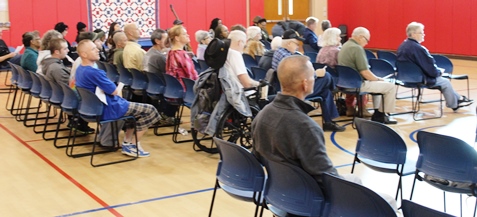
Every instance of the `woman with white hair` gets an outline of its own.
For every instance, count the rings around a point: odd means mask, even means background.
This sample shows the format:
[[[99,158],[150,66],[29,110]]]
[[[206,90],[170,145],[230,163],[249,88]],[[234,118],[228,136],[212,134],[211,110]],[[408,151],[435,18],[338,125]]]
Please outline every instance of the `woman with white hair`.
[[[336,28],[332,27],[334,28],[329,28],[325,30],[320,40],[320,44],[322,47],[319,52],[316,59],[316,62],[328,65],[329,66],[334,68],[336,64],[337,66],[338,60],[338,52],[339,54],[341,44],[340,43],[341,39],[340,35],[341,33],[340,29]]]
[[[197,59],[202,60],[204,60],[204,54],[208,44],[209,44],[212,39],[212,37],[209,32],[202,30],[197,30],[195,34],[196,41],[198,42],[197,52],[196,53]]]
[[[260,41],[261,37],[262,37],[261,33],[261,29],[257,26],[251,26],[247,28],[247,43],[244,52],[245,53],[251,56],[255,59],[257,59],[257,56],[263,56],[265,52],[265,48],[263,44]]]

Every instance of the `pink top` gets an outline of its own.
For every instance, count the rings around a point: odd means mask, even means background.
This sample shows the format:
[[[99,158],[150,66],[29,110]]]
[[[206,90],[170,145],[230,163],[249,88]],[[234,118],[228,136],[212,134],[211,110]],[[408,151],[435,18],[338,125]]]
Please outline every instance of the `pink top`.
[[[168,53],[166,64],[166,73],[173,76],[177,78],[184,88],[185,88],[185,86],[181,78],[188,78],[193,80],[197,80],[198,76],[198,74],[195,69],[191,58],[187,52],[183,50],[170,50]]]
[[[316,62],[318,63],[325,64],[329,66],[334,68],[338,63],[338,56],[339,50],[340,52],[339,46],[326,46],[321,48],[317,56]]]

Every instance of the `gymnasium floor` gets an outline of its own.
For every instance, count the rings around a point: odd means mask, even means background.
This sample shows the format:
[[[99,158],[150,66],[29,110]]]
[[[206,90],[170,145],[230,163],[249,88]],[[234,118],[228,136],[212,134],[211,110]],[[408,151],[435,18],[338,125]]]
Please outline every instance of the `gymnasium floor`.
[[[150,129],[141,143],[144,148],[151,153],[151,157],[143,158],[130,162],[96,168],[90,166],[89,157],[77,158],[70,158],[65,155],[65,149],[56,149],[51,141],[44,141],[41,136],[14,119],[5,108],[7,94],[0,94],[0,138],[5,142],[0,155],[1,162],[0,173],[0,216],[180,216],[207,216],[211,199],[219,156],[193,151],[191,143],[174,144],[169,136],[156,137]],[[455,113],[450,109],[444,108],[443,118],[415,122],[410,115],[394,116],[400,123],[391,126],[403,137],[408,146],[408,158],[417,158],[418,150],[414,133],[420,129],[454,136],[474,145],[476,124],[475,105],[460,109]],[[325,132],[327,151],[334,164],[342,174],[350,173],[357,134],[349,124],[345,132],[335,133]],[[359,164],[354,172],[363,180],[364,185],[376,191],[394,196],[398,180],[396,175],[378,173]],[[213,216],[253,216],[254,205],[233,199],[219,189],[216,199]],[[412,201],[443,211],[443,197],[440,191],[424,183],[418,182]],[[477,61],[453,60],[455,74],[469,74],[471,86],[471,98],[477,98]],[[459,216],[459,195],[447,194],[447,212]],[[464,196],[464,216],[471,216],[475,199]],[[409,176],[403,178],[404,198],[409,198],[413,177]],[[465,81],[452,81],[454,88],[461,94],[467,94]],[[410,101],[398,100],[396,111],[404,111],[410,109]],[[435,113],[436,104],[425,105],[424,110],[431,115]],[[425,98],[438,98],[438,92],[426,90]],[[109,159],[122,156],[119,152],[103,155],[99,157]],[[408,90],[399,87],[400,96],[409,94]],[[189,119],[188,110],[183,120],[187,126]],[[6,73],[0,73],[1,87]],[[273,216],[267,210],[264,216]],[[187,139],[191,136],[180,136]],[[321,122],[319,116],[316,121]]]

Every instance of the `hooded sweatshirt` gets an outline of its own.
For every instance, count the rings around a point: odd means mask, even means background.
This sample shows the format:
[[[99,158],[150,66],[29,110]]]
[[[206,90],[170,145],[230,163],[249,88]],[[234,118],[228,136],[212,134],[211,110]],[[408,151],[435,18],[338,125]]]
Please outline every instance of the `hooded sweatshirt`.
[[[60,59],[52,57],[44,59],[41,63],[43,74],[44,74],[47,80],[57,82],[58,84],[63,83],[67,85],[69,84],[70,70],[70,69],[66,67]]]

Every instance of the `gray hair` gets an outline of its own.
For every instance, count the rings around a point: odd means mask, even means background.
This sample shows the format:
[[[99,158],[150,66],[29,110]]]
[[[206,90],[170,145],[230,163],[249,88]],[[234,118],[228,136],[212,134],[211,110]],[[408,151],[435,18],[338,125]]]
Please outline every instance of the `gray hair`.
[[[406,32],[408,37],[411,37],[413,33],[417,33],[415,32],[419,30],[419,29],[423,30],[424,29],[424,25],[421,23],[416,22],[412,22],[409,24],[408,25],[406,29]]]
[[[239,30],[234,30],[230,32],[228,36],[228,39],[231,39],[232,42],[238,41],[242,40],[242,41],[246,42],[246,36],[244,32]]]
[[[195,37],[196,41],[200,44],[202,44],[201,41],[205,39],[208,36],[210,36],[209,32],[202,30],[198,30],[197,32],[196,30]]]
[[[370,31],[363,27],[357,27],[353,30],[352,35],[352,37],[363,36],[369,36],[370,33],[368,32]]]
[[[277,36],[273,38],[271,42],[271,48],[272,50],[276,50],[281,47],[282,41],[282,37],[278,36]]]
[[[247,28],[247,39],[251,39],[261,34],[261,30],[260,27],[256,26],[251,26]]]
[[[151,33],[151,37],[150,38],[153,45],[156,45],[156,41],[155,41],[156,39],[161,40],[163,34],[167,34],[167,32],[165,30],[161,29],[157,29],[155,30]]]
[[[322,36],[319,41],[320,45],[320,46],[324,47],[325,46],[334,46],[339,45],[340,41],[338,38],[340,36],[341,32],[341,31],[339,28],[333,27],[325,30]]]
[[[57,38],[63,38],[63,35],[59,32],[55,30],[48,30],[43,36],[41,40],[41,44],[40,49],[43,50],[47,50],[49,48],[49,44],[50,40]]]
[[[114,44],[115,43],[117,44],[121,39],[121,38],[125,37],[123,38],[127,38],[126,34],[122,31],[115,33],[113,37]]]

